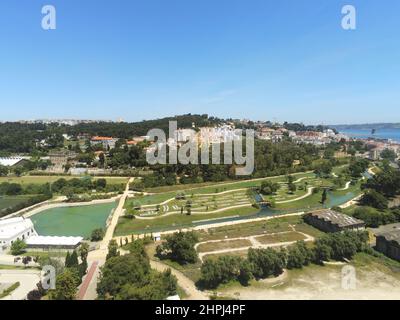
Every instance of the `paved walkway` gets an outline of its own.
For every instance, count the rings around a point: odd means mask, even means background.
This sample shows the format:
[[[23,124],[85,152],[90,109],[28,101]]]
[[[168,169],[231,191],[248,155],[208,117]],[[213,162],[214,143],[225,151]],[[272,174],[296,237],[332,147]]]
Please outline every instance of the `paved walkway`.
[[[7,284],[11,285],[19,281],[20,286],[16,289],[9,295],[0,300],[25,300],[28,293],[33,290],[37,288],[37,284],[40,280],[41,271],[37,270],[0,270],[0,283]]]
[[[96,261],[94,262],[93,262],[89,270],[83,280],[83,282],[80,287],[78,294],[78,300],[84,300],[84,298],[86,294],[98,266],[98,262]]]
[[[121,197],[119,203],[117,207],[114,211],[113,215],[104,237],[102,241],[100,242],[99,249],[89,252],[88,257],[88,265],[95,266],[93,270],[88,271],[92,271],[92,275],[88,280],[86,286],[85,284],[86,289],[82,292],[81,296],[81,300],[94,300],[97,296],[96,290],[97,284],[100,274],[100,268],[105,262],[108,251],[108,245],[112,238],[119,219],[123,215],[124,209],[124,205],[127,198],[129,194],[129,188],[130,184],[133,180],[133,178],[130,178],[126,186],[124,193]]]

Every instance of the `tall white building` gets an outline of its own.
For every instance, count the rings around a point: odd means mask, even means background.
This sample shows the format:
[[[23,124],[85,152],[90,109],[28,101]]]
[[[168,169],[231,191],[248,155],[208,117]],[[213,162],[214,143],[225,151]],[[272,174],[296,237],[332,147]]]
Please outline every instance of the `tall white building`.
[[[37,236],[33,223],[30,219],[25,219],[21,217],[12,218],[3,220],[0,220],[0,252],[4,251],[12,245],[12,243],[18,239],[21,240],[25,240],[32,236]]]

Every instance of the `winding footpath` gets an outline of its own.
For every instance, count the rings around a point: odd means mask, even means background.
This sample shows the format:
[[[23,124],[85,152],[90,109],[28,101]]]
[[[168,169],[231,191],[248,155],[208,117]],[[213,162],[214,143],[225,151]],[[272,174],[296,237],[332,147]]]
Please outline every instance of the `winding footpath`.
[[[314,187],[309,187],[306,194],[300,197],[294,199],[282,201],[276,201],[276,204],[280,204],[289,203],[301,200],[310,196],[311,196],[314,189]]]

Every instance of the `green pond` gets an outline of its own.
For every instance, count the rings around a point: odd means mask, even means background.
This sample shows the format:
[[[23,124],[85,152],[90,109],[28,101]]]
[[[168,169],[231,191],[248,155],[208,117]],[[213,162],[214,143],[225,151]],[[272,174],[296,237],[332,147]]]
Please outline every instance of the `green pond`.
[[[92,231],[97,228],[104,228],[108,217],[113,209],[116,208],[116,202],[101,204],[82,206],[53,208],[39,213],[31,217],[34,224],[35,228],[39,235],[48,236],[81,236],[85,238],[90,237]]]

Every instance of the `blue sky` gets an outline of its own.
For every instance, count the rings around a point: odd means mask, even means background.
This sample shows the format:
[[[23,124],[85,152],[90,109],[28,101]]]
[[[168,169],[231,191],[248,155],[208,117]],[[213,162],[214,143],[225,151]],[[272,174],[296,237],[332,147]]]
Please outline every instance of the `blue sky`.
[[[400,2],[396,0],[346,0],[131,0],[1,0],[0,5],[0,120],[51,118],[103,119],[137,121],[184,113],[203,113],[223,117],[333,124],[337,123],[400,122]],[[341,28],[341,7],[346,4],[353,4],[357,10],[357,31],[346,31]],[[57,30],[45,31],[41,28],[41,7],[47,4],[55,5],[57,12]]]

